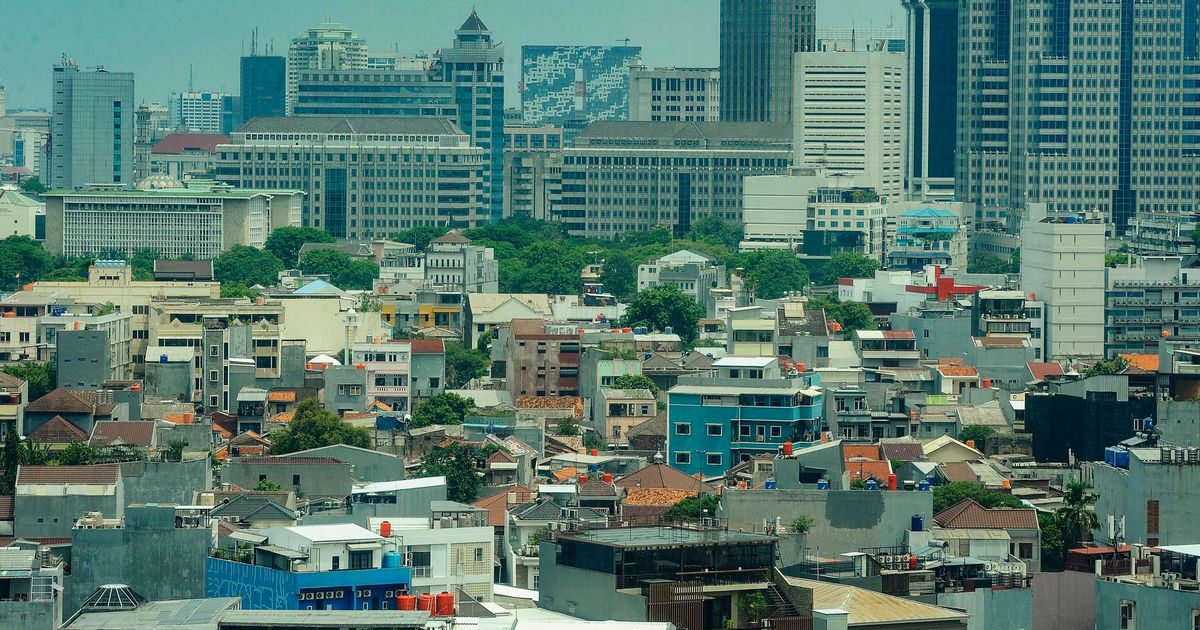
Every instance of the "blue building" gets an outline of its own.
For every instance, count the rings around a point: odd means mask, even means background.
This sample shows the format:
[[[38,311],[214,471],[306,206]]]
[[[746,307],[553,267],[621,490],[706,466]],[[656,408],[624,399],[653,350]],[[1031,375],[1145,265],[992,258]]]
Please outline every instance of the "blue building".
[[[411,567],[401,566],[401,557],[390,541],[358,525],[335,524],[284,527],[236,532],[234,548],[220,550],[207,560],[206,597],[241,596],[243,609],[276,610],[376,610],[395,609],[395,596],[411,592]]]
[[[777,357],[726,356],[712,364],[713,376],[682,377],[668,393],[668,425],[667,446],[671,465],[689,474],[700,473],[705,477],[720,475],[733,466],[754,456],[775,454],[784,442],[807,442],[818,436],[824,424],[823,393],[819,386],[819,376],[813,373],[783,375]]]
[[[898,218],[894,240],[887,249],[886,261],[888,270],[920,271],[928,265],[938,265],[944,267],[954,267],[965,266],[967,253],[967,238],[960,217],[949,210],[932,208],[923,208],[903,211]]]
[[[522,46],[521,100],[524,122],[537,126],[546,125],[565,126],[570,120],[625,120],[628,114],[629,82],[629,66],[640,64],[641,47],[637,46]]]

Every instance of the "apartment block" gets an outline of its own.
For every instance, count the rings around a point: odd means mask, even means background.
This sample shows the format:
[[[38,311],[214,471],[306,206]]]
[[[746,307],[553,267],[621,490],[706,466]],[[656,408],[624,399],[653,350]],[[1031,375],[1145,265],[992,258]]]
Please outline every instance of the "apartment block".
[[[1104,355],[1105,323],[1104,305],[1105,301],[1105,225],[1094,218],[1071,215],[1063,217],[1047,217],[1041,204],[1030,204],[1031,217],[1022,226],[1021,278],[1023,290],[1045,303],[1045,357],[1054,360],[1070,357],[1099,357]]]
[[[133,185],[134,111],[134,74],[126,72],[109,72],[103,68],[81,71],[76,62],[65,57],[53,70],[53,102],[50,133],[50,166],[47,186],[56,189],[74,189],[90,184],[117,184],[123,188]]]
[[[551,210],[561,197],[562,149],[564,145],[564,131],[561,127],[543,126],[539,127],[509,124],[504,127],[505,139],[503,183],[504,189],[503,213],[504,217],[525,216],[540,220],[548,220],[551,215]]]
[[[286,63],[287,78],[286,89],[286,114],[292,114],[297,101],[299,76],[302,71],[312,69],[339,70],[365,69],[367,62],[367,43],[346,26],[337,23],[327,22],[308,29],[306,33],[291,40]]]
[[[514,399],[526,396],[545,396],[556,397],[577,396],[579,391],[579,362],[581,349],[578,333],[564,334],[549,329],[544,319],[513,319],[507,341],[506,384]]]
[[[719,120],[720,108],[719,70],[715,68],[649,68],[643,65],[629,68],[629,107],[628,120],[634,121],[703,122],[715,122]]]
[[[1200,337],[1200,272],[1182,268],[1182,258],[1170,256],[1137,256],[1132,264],[1106,269],[1107,280],[1104,311],[1105,324],[1104,351],[1106,358],[1119,354],[1157,354],[1164,336],[1179,337]]]

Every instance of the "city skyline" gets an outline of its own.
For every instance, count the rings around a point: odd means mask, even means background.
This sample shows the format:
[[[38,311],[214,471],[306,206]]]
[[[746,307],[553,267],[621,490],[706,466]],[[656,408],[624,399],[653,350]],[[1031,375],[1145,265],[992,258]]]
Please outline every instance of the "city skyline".
[[[644,62],[651,66],[718,66],[719,38],[718,0],[660,0],[651,4],[623,0],[592,6],[561,0],[548,2],[491,0],[440,2],[424,0],[393,4],[365,2],[347,5],[312,0],[289,3],[287,12],[279,12],[274,2],[245,5],[221,2],[169,11],[157,4],[140,0],[126,4],[120,13],[109,12],[103,4],[91,5],[52,1],[29,6],[24,12],[7,16],[12,30],[0,45],[0,55],[16,55],[25,65],[0,68],[0,85],[5,85],[9,109],[49,109],[51,91],[49,69],[65,52],[83,68],[98,67],[135,74],[137,102],[166,102],[172,92],[186,91],[190,80],[195,89],[238,94],[238,67],[240,55],[249,54],[251,30],[258,26],[258,52],[273,43],[274,54],[286,56],[289,40],[327,18],[345,24],[366,40],[372,51],[430,52],[448,45],[454,31],[474,6],[506,50],[506,107],[519,106],[518,87],[521,45],[556,44],[619,45],[629,36],[631,45],[642,45]],[[901,32],[905,25],[899,0],[880,9],[880,0],[817,0],[818,27],[880,28],[891,24]],[[113,46],[113,42],[142,42],[141,46]],[[539,20],[528,20],[531,11],[539,14]],[[640,19],[631,19],[635,5]],[[232,27],[229,15],[239,15]],[[58,25],[48,31],[42,24]]]

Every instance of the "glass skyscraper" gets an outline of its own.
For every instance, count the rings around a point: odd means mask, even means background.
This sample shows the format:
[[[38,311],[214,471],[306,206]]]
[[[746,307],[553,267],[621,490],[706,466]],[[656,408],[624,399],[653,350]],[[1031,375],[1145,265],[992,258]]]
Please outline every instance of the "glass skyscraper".
[[[796,52],[815,51],[815,0],[720,0],[720,112],[722,121],[747,122],[790,122],[792,113],[794,56]]]
[[[285,96],[287,84],[286,58],[281,56],[242,56],[240,62],[241,121],[245,122],[257,117],[275,117],[285,115],[286,107]]]
[[[521,98],[524,123],[537,126],[544,125],[564,126],[569,120],[582,119],[589,122],[600,120],[624,120],[628,118],[629,76],[630,65],[640,65],[641,46],[522,46]]]
[[[912,194],[922,198],[935,191],[953,191],[955,138],[957,106],[956,97],[958,49],[958,0],[904,0],[908,18],[908,119],[906,173],[907,184]]]
[[[53,105],[51,119],[51,150],[49,186],[53,188],[72,189],[95,183],[133,186],[134,152],[134,74],[125,72],[110,72],[105,70],[81,71],[73,60],[65,59],[53,68]]]

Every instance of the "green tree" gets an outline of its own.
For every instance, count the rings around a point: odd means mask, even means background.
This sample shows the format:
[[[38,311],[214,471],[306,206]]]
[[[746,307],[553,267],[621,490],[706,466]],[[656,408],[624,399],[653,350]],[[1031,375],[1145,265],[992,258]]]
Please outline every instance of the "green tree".
[[[169,441],[167,447],[164,451],[163,456],[163,460],[169,462],[178,462],[182,461],[184,451],[189,444],[186,440],[174,439]]]
[[[837,322],[842,328],[842,332],[847,337],[856,330],[872,330],[877,328],[873,313],[865,305],[855,302],[842,302],[835,295],[817,297],[810,300],[808,307],[824,309],[827,320]]]
[[[247,246],[236,246],[220,255],[213,261],[214,275],[220,283],[234,283],[248,285],[274,286],[278,280],[278,275],[284,268],[283,263],[271,252]]]
[[[413,245],[416,251],[425,251],[432,240],[446,234],[450,229],[446,227],[432,226],[419,226],[400,232],[393,233],[390,238],[396,241]]]
[[[331,282],[346,272],[353,259],[347,254],[334,249],[315,249],[304,253],[298,260],[298,267],[304,274],[324,274],[330,277]]]
[[[1102,375],[1115,375],[1123,373],[1128,367],[1128,364],[1124,358],[1118,355],[1111,359],[1107,360],[1099,360],[1087,368],[1084,373],[1085,378]]]
[[[37,194],[43,194],[49,190],[40,180],[39,176],[34,176],[24,180],[21,184],[21,189],[26,192]]]
[[[27,382],[30,401],[37,400],[52,390],[57,386],[56,377],[56,367],[50,363],[41,363],[28,361],[0,366],[0,371],[23,380]]]
[[[61,267],[50,271],[42,276],[39,280],[45,282],[86,282],[87,278],[79,273],[76,269],[68,267]]]
[[[1063,501],[1064,505],[1056,510],[1055,514],[1060,524],[1065,549],[1077,548],[1081,543],[1091,541],[1093,532],[1099,528],[1099,520],[1094,511],[1094,505],[1098,496],[1087,492],[1087,486],[1082,482],[1068,482],[1064,488]]]
[[[68,446],[56,455],[55,460],[59,465],[89,465],[97,461],[98,457],[98,450],[86,443],[72,441]]]
[[[1104,259],[1105,267],[1112,268],[1129,264],[1130,260],[1130,255],[1126,253],[1106,253]]]
[[[867,486],[866,484],[866,480],[860,477],[856,477],[851,480],[849,488],[850,490],[861,491],[866,490]]]
[[[629,255],[623,252],[618,252],[610,255],[604,260],[600,280],[606,291],[622,299],[634,293],[637,288],[637,266]]]
[[[720,245],[732,251],[736,251],[744,237],[744,231],[740,225],[726,221],[716,214],[710,214],[693,225],[685,237],[689,240]]]
[[[26,439],[22,444],[22,451],[20,457],[20,461],[21,465],[35,466],[36,465],[46,465],[51,462],[49,445],[32,439]]]
[[[571,417],[561,419],[557,424],[555,431],[555,435],[562,436],[576,436],[580,434],[581,428],[577,422]]]
[[[220,297],[225,298],[256,298],[260,296],[260,292],[250,288],[242,283],[222,283],[220,287]]]
[[[11,291],[27,283],[37,281],[45,274],[54,269],[55,262],[53,257],[44,249],[40,243],[26,236],[10,236],[0,241],[0,291]]]
[[[507,282],[510,286],[501,290],[513,292],[574,295],[579,293],[582,286],[581,271],[585,265],[587,257],[583,247],[576,243],[565,240],[537,241],[524,248],[515,260],[501,261],[501,284]]]
[[[683,499],[672,505],[664,515],[664,520],[692,520],[704,517],[715,517],[720,504],[719,498],[715,495],[704,494],[698,497],[691,497]]]
[[[281,491],[281,484],[265,479],[259,481],[255,488],[256,491],[265,492]]]
[[[614,389],[648,389],[656,397],[659,393],[659,389],[649,377],[642,374],[628,374],[615,378],[611,387]]]
[[[112,314],[116,312],[116,307],[110,300],[104,304],[94,313],[98,316],[103,316]]]
[[[994,429],[985,425],[966,425],[960,431],[958,437],[959,440],[965,443],[969,440],[973,441],[977,449],[982,451],[987,440],[996,434]]]
[[[767,607],[767,603],[764,594],[760,591],[740,593],[737,598],[738,609],[741,616],[750,621],[758,621],[765,612]]]
[[[830,285],[835,284],[839,278],[868,278],[873,277],[875,272],[879,267],[878,261],[860,254],[849,252],[836,253],[824,264],[820,270],[818,282],[823,285]]]
[[[466,415],[472,410],[474,404],[471,400],[450,392],[444,392],[428,398],[420,403],[413,414],[412,418],[408,425],[409,428],[419,428],[435,424],[452,425],[462,424]]]
[[[1066,549],[1060,520],[1056,514],[1039,512],[1037,516],[1041,533],[1041,570],[1048,572],[1062,571],[1064,567]]]
[[[803,535],[808,533],[814,524],[814,520],[811,516],[805,515],[800,515],[791,521],[790,532]]]
[[[792,252],[784,250],[756,250],[732,256],[732,264],[743,269],[743,276],[748,287],[752,289],[756,297],[763,299],[777,299],[791,292],[802,291],[810,282],[808,269]]]
[[[286,226],[278,228],[271,232],[264,244],[264,249],[272,253],[289,268],[296,266],[299,251],[305,243],[331,243],[335,240],[333,236],[324,230],[310,227],[302,227]]]
[[[341,288],[351,290],[370,290],[374,288],[374,282],[380,275],[380,266],[371,260],[356,259],[351,261],[341,274],[336,277],[334,284]]]
[[[306,398],[297,405],[292,421],[284,428],[270,433],[271,453],[277,455],[337,444],[344,444],[369,449],[371,445],[370,433],[364,428],[354,426],[323,408],[316,398]]]
[[[936,486],[934,492],[933,510],[935,515],[967,498],[973,499],[986,508],[1004,507],[1009,508],[1020,508],[1025,507],[1020,499],[1010,494],[988,490],[979,484],[967,481],[959,481],[947,484]]]
[[[622,326],[646,326],[655,330],[664,330],[668,326],[672,328],[674,333],[679,335],[684,345],[690,347],[697,337],[699,319],[704,316],[704,309],[689,295],[684,293],[675,285],[664,285],[638,292],[629,301],[624,315],[621,320]]]
[[[476,349],[481,352],[487,353],[490,345],[493,339],[493,335],[491,330],[488,330],[480,334],[476,342]]]
[[[3,450],[0,454],[1,459],[0,466],[3,471],[3,477],[0,481],[0,495],[14,495],[15,481],[19,466],[21,462],[22,450],[21,441],[18,431],[10,429],[6,435]]]
[[[472,379],[487,375],[490,362],[490,355],[485,351],[465,348],[461,341],[450,341],[445,343],[445,355],[449,381],[455,388],[463,386]]]
[[[445,447],[437,446],[424,458],[417,476],[422,477],[442,476],[446,478],[447,486],[447,499],[467,504],[475,501],[482,486],[482,480],[477,472],[477,458],[473,449],[465,444],[457,443]]]
[[[968,269],[968,273],[993,274],[1006,274],[1012,272],[1011,262],[1000,257],[986,252],[978,254],[974,259],[969,262]]]

